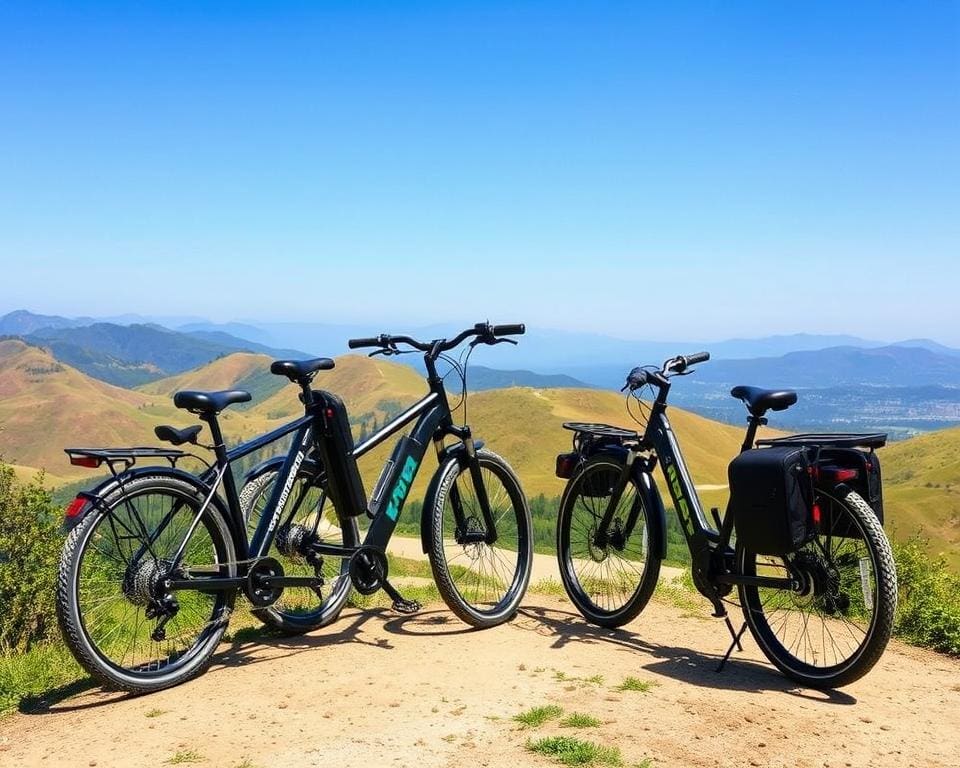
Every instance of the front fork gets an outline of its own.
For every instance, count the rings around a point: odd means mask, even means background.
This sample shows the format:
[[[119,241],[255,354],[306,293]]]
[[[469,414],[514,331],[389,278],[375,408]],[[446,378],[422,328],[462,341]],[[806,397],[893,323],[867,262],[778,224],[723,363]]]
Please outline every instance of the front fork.
[[[456,541],[460,544],[485,543],[491,546],[497,539],[496,526],[476,452],[476,447],[469,426],[454,428],[452,433],[461,440],[464,448],[463,453],[457,456],[457,460],[468,468],[484,524],[484,531],[471,531],[468,526],[469,518],[464,509],[463,500],[455,481],[450,488],[450,497],[456,523]],[[436,441],[438,455],[443,455],[442,438]]]
[[[609,530],[622,497],[631,479],[637,454],[632,451],[628,451],[621,473],[612,491],[603,517],[598,525],[594,539],[594,545],[600,549],[610,545],[619,551],[623,550],[636,524],[639,513],[640,500],[639,495],[632,506],[625,525],[622,529],[617,529],[611,534]]]

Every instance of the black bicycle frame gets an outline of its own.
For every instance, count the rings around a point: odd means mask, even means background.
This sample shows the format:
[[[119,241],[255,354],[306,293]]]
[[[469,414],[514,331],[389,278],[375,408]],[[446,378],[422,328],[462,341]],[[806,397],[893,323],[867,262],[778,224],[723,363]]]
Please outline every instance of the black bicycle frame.
[[[210,494],[198,513],[173,561],[172,569],[179,566],[186,544],[199,522],[205,509],[222,483],[239,548],[238,557],[242,565],[266,555],[269,550],[300,467],[313,446],[319,418],[318,406],[304,389],[307,412],[304,416],[256,439],[227,450],[216,418],[208,418],[217,462],[200,478],[210,489]],[[433,441],[439,457],[445,456],[444,438],[450,434],[463,442],[467,459],[474,459],[475,448],[469,427],[454,426],[442,378],[437,373],[434,361],[426,355],[429,393],[409,407],[356,447],[346,461],[356,461],[416,419],[412,432],[399,441],[393,459],[403,470],[398,474],[393,488],[380,488],[394,503],[382,505],[374,516],[362,545],[385,549],[396,527],[403,504],[421,466],[428,445]],[[247,540],[244,521],[235,482],[229,468],[232,463],[293,432],[292,446],[281,468],[264,511],[251,538]],[[481,540],[491,543],[496,540],[496,528],[477,463],[471,460],[470,469],[485,525]],[[172,589],[225,589],[243,585],[244,578],[170,579],[167,586]],[[467,537],[464,511],[455,485],[451,490],[451,500],[459,534]],[[359,548],[317,543],[313,548],[319,554],[348,557]],[[334,506],[341,518],[368,512],[344,507],[348,500],[333,498]],[[276,586],[306,584],[310,577],[284,577],[271,579]],[[390,473],[384,468],[385,480]]]
[[[703,508],[675,435],[666,414],[669,381],[664,378],[659,384],[659,391],[652,404],[647,426],[638,446],[630,451],[621,481],[612,495],[605,514],[598,528],[597,538],[606,539],[617,506],[631,475],[635,471],[633,461],[639,451],[652,449],[661,466],[676,513],[693,559],[694,569],[701,565],[714,582],[726,584],[749,584],[761,587],[789,589],[794,585],[792,579],[731,573],[723,561],[723,555],[730,551],[730,542],[733,532],[733,516],[727,508],[722,520],[717,519],[719,530],[710,525],[703,512]],[[762,420],[751,416],[742,451],[750,449]],[[631,520],[624,535],[629,536],[632,525]]]

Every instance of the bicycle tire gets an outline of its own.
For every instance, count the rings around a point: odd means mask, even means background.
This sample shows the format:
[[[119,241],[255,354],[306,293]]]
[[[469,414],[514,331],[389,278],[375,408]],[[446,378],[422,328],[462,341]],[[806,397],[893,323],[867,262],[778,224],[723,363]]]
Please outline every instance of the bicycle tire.
[[[178,610],[166,626],[166,638],[159,643],[146,634],[156,624],[146,617],[147,584],[155,584],[162,554],[172,556],[204,501],[194,485],[162,473],[134,478],[111,490],[68,534],[62,550],[56,587],[56,611],[65,642],[80,665],[104,686],[135,693],[146,693],[177,685],[204,671],[225,630],[235,601],[236,590],[209,592],[182,590],[175,593]],[[229,528],[218,508],[210,503],[190,537],[184,561],[187,565],[214,568],[226,577],[236,575],[235,549]],[[191,615],[199,622],[195,639],[180,639],[177,633],[181,628],[186,637]],[[159,531],[156,541],[142,554],[143,541]],[[170,503],[170,520],[161,528],[165,514],[164,499]],[[117,643],[113,637],[127,630],[131,639]],[[148,531],[148,521],[159,519],[155,527]],[[131,664],[125,664],[128,654],[132,657]]]
[[[592,537],[605,512],[614,485],[621,476],[624,464],[612,456],[600,455],[590,458],[569,481],[562,496],[557,523],[557,557],[562,582],[569,598],[589,623],[608,628],[620,627],[636,618],[647,604],[655,588],[660,573],[662,545],[660,528],[654,524],[635,477],[631,476],[614,516],[612,526],[623,526],[636,504],[636,523],[622,551],[638,555],[634,560],[624,557],[615,546],[597,547]],[[611,573],[615,563],[623,564],[619,574]],[[639,572],[634,563],[638,560],[644,564]],[[630,542],[637,542],[640,548],[630,549]],[[595,495],[598,489],[606,491],[605,495]]]
[[[783,590],[762,590],[756,586],[740,585],[739,590],[740,602],[750,631],[767,658],[785,675],[808,687],[829,689],[845,686],[864,676],[879,660],[891,636],[897,600],[897,577],[892,552],[879,520],[865,500],[851,489],[840,498],[818,490],[818,504],[830,523],[830,529],[855,533],[846,537],[831,537],[828,529],[790,558],[808,570],[803,593]],[[759,557],[738,545],[735,558],[741,573],[756,576]],[[802,614],[803,639],[792,640],[788,631],[793,613]],[[859,641],[846,643],[849,654],[840,657],[838,635],[843,639],[845,634]],[[773,570],[776,566],[767,558],[759,567]],[[828,638],[832,648],[832,664],[827,649]],[[818,651],[817,635],[824,647]],[[822,652],[823,664],[817,663]]]
[[[438,469],[437,491],[430,509],[430,537],[428,549],[434,579],[446,604],[462,621],[480,629],[502,624],[514,616],[529,584],[533,556],[532,523],[528,506],[518,479],[509,464],[502,458],[489,450],[481,449],[475,453],[496,525],[498,538],[492,546],[484,542],[461,544],[458,540],[450,490],[456,487],[468,518],[468,527],[479,530],[483,517],[476,499],[471,472],[456,458],[450,459]]]

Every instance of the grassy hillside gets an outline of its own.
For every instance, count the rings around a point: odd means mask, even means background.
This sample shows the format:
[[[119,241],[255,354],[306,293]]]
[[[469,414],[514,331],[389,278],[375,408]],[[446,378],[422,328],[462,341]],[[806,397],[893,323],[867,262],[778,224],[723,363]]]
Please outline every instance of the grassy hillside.
[[[150,445],[158,443],[153,435],[153,427],[161,423],[187,424],[193,418],[175,408],[169,398],[123,389],[92,378],[73,368],[57,361],[46,351],[17,340],[0,340],[0,453],[6,461],[19,465],[21,474],[31,473],[32,468],[43,468],[52,476],[68,480],[89,476],[90,471],[70,466],[62,450],[66,446]],[[241,432],[245,425],[232,413],[225,420],[225,429],[233,435]]]
[[[53,359],[46,351],[13,339],[0,342],[0,453],[25,478],[42,466],[48,473],[48,483],[58,484],[90,477],[89,471],[69,466],[61,449],[66,445],[156,445],[152,430],[159,422],[184,426],[196,420],[173,407],[169,396],[178,389],[250,388],[256,398],[248,409],[231,409],[223,415],[223,428],[231,442],[265,432],[302,412],[296,387],[268,373],[269,357],[245,353],[233,354],[191,371],[152,383],[132,391],[105,384]],[[520,476],[528,495],[558,496],[564,484],[553,475],[555,454],[569,450],[571,434],[560,426],[565,420],[594,421],[630,426],[622,396],[605,390],[513,388],[476,392],[469,397],[467,417],[477,436],[510,461]],[[960,569],[960,428],[931,433],[882,449],[888,526],[901,539],[922,529],[934,552],[944,552],[954,567]],[[337,359],[336,369],[318,374],[315,384],[340,394],[348,406],[355,437],[361,439],[427,391],[422,377],[407,366],[351,354]],[[724,506],[726,499],[726,466],[742,441],[742,430],[671,407],[670,417],[706,506]],[[369,492],[393,441],[361,460],[361,470]],[[421,498],[434,463],[429,459],[410,496]],[[460,396],[451,392],[452,404]]]
[[[269,366],[273,359],[265,355],[252,353],[234,353],[186,372],[141,385],[138,390],[147,394],[169,398],[178,390],[220,390],[234,388],[244,389],[253,395],[254,402],[250,404],[241,404],[240,408],[251,407],[274,394],[288,383],[285,378],[276,376],[269,372]]]
[[[960,569],[960,471],[960,427],[923,435],[885,447],[880,453],[884,474],[885,508],[890,525],[899,538],[907,537],[919,530],[930,539],[930,549],[936,554],[943,553],[956,571]]]

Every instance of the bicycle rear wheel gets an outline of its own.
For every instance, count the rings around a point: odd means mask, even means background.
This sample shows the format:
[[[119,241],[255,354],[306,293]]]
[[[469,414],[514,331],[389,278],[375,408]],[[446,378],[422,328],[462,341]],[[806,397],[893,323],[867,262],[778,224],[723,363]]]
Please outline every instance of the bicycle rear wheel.
[[[237,590],[212,591],[186,590],[171,592],[162,586],[179,546],[189,534],[182,563],[175,578],[198,578],[236,575],[235,548],[226,522],[214,505],[208,505],[192,534],[189,530],[204,501],[194,486],[178,478],[159,474],[132,479],[107,494],[69,533],[62,551],[56,590],[56,604],[59,621],[66,643],[81,666],[104,685],[140,694],[176,685],[200,673],[206,667],[228,623]]]
[[[280,562],[286,576],[313,576],[319,573],[324,579],[323,587],[285,587],[282,594],[272,606],[252,611],[264,623],[286,634],[301,634],[328,625],[336,619],[350,595],[351,585],[348,573],[349,559],[326,554],[314,564],[307,559],[311,543],[318,543],[349,547],[359,546],[359,533],[356,518],[341,519],[312,474],[301,472],[294,482],[287,503],[292,509],[285,510],[268,554]],[[249,481],[241,488],[240,501],[247,522],[248,534],[252,535],[268,502],[278,474],[271,470]]]
[[[786,577],[792,570],[801,576],[798,590],[784,590],[740,585],[739,594],[746,621],[761,650],[786,676],[815,689],[845,686],[866,674],[880,658],[890,638],[897,599],[896,570],[889,544],[873,509],[853,490],[839,499],[818,490],[821,519],[819,535],[799,551],[786,557],[793,569],[789,569],[784,559],[757,555],[738,545],[736,556],[742,574]]]
[[[513,471],[504,459],[487,450],[478,450],[476,456],[498,538],[490,545],[481,539],[485,530],[484,518],[470,469],[454,459],[441,466],[437,493],[431,509],[429,555],[433,573],[440,593],[451,610],[464,622],[480,628],[495,626],[509,620],[515,613],[528,585],[533,556],[531,516],[522,490]],[[455,503],[460,503],[465,524],[464,528],[458,526]]]
[[[568,595],[581,614],[591,623],[610,628],[622,626],[639,615],[651,597],[659,575],[662,546],[658,527],[654,526],[635,477],[630,478],[616,507],[606,541],[601,547],[595,536],[613,493],[622,477],[624,464],[612,457],[600,455],[589,460],[569,482],[562,498],[557,520],[557,555],[561,578]]]

